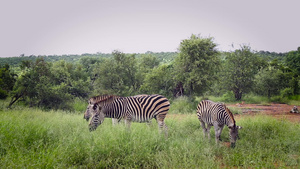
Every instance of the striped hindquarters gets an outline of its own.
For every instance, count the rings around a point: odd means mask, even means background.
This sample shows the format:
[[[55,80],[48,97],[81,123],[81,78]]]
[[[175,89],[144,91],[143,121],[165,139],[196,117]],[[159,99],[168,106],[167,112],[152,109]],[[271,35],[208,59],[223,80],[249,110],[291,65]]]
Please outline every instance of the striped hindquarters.
[[[149,121],[153,118],[154,118],[160,121],[163,121],[167,114],[170,107],[170,103],[166,97],[159,95],[144,95],[146,96],[134,97],[127,97],[126,99],[127,107],[127,111],[128,115],[126,116],[130,116],[132,121],[143,122]]]

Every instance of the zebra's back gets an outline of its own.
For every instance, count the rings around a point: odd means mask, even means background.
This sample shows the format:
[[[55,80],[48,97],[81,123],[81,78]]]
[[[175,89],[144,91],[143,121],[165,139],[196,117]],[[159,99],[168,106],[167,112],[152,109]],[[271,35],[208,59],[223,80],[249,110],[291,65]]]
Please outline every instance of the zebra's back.
[[[222,125],[225,123],[224,118],[227,118],[228,116],[225,105],[221,103],[217,103],[209,100],[204,100],[200,102],[197,107],[197,114],[198,118],[205,122],[207,124],[211,125],[215,122],[217,121],[219,125],[220,124]]]
[[[127,112],[127,116],[130,116],[132,121],[143,122],[151,120],[153,118],[157,119],[158,118],[162,119],[163,120],[168,112],[170,105],[168,99],[163,96],[159,95],[144,95],[146,96],[136,97],[126,97]]]

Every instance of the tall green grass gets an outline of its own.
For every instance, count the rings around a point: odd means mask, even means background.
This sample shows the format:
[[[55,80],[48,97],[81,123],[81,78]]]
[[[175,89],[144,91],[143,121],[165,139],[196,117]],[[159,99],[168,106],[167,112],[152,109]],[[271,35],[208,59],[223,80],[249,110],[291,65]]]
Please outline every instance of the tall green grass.
[[[289,167],[296,168],[300,166],[300,125],[283,120],[276,120],[270,117],[265,116],[245,117],[237,121],[238,124],[244,127],[240,132],[241,139],[237,141],[237,145],[235,149],[228,148],[222,144],[216,145],[213,138],[210,142],[203,137],[202,129],[200,127],[199,122],[195,114],[189,115],[185,115],[180,119],[172,118],[173,115],[167,116],[166,123],[169,129],[169,133],[166,139],[163,134],[159,134],[157,124],[153,121],[151,126],[141,123],[132,123],[131,130],[127,130],[123,124],[112,126],[110,119],[106,119],[103,124],[98,127],[96,131],[92,132],[88,132],[88,123],[83,119],[81,114],[70,114],[60,111],[51,111],[45,112],[37,109],[25,108],[17,108],[13,110],[6,110],[0,111],[0,168],[230,168],[234,167],[249,168],[262,168]],[[228,136],[228,130],[226,126],[221,136],[224,141],[229,141]],[[210,134],[214,134],[213,129]]]
[[[175,98],[171,103],[170,110],[169,112],[173,114],[187,114],[196,113],[197,104],[199,103],[199,102],[192,99],[188,97],[183,96],[181,97]]]

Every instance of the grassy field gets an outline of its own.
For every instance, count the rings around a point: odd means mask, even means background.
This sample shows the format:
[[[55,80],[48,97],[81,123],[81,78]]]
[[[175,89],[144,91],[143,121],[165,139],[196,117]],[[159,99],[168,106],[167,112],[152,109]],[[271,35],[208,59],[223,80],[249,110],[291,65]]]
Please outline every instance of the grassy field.
[[[0,168],[230,168],[234,167],[239,168],[300,168],[300,124],[282,120],[278,120],[265,116],[240,117],[237,123],[243,127],[235,149],[228,148],[224,143],[216,145],[213,138],[210,142],[203,138],[202,130],[195,114],[182,114],[178,116],[174,114],[167,116],[166,123],[169,129],[168,139],[158,133],[156,122],[154,120],[151,126],[141,123],[133,123],[129,132],[123,124],[112,126],[110,119],[106,119],[102,125],[94,132],[88,132],[88,124],[83,118],[83,114],[73,114],[60,111],[51,111],[45,112],[37,109],[17,107],[12,110],[0,110]],[[226,126],[222,134],[223,141],[228,142],[228,130]],[[210,134],[214,134],[213,129]]]

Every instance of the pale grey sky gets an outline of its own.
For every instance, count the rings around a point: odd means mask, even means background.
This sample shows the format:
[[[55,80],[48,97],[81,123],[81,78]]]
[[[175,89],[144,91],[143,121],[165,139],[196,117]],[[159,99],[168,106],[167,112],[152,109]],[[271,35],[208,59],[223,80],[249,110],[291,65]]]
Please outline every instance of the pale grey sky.
[[[273,52],[285,52],[297,49],[300,45],[300,0],[294,0],[200,0],[46,0],[0,0],[0,57],[18,56],[22,54],[29,55],[52,55],[92,53],[100,52],[105,53],[111,53],[114,49],[126,53],[143,53],[147,51],[160,52],[176,51],[181,41],[188,38],[193,34],[199,34],[204,37],[214,37],[214,42],[218,44],[218,49],[224,51],[233,50],[232,43],[236,49],[242,44],[250,45],[253,50],[263,50]]]

